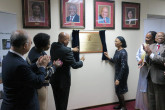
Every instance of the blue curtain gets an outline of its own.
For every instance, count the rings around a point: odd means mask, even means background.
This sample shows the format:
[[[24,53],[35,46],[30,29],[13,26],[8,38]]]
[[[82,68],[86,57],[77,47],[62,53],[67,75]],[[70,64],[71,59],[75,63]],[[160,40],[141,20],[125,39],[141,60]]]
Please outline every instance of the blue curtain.
[[[73,30],[72,33],[72,48],[77,47],[78,46],[80,50],[79,39],[79,30]],[[78,61],[80,60],[79,56],[79,52],[73,52],[75,60]]]
[[[106,44],[105,40],[106,42],[105,35],[105,30],[100,30],[99,33],[102,44],[103,47],[102,60],[108,60],[108,59],[104,54],[104,52],[107,52],[107,48]]]

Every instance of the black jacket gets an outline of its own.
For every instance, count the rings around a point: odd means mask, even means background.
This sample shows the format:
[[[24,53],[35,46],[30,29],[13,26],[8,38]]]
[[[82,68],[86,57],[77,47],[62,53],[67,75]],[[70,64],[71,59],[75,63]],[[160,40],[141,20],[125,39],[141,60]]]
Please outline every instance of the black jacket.
[[[73,51],[72,53],[71,48],[67,47],[62,44],[58,42],[54,42],[51,46],[50,53],[52,62],[53,61],[59,59],[63,62],[63,63],[62,67],[57,68],[55,74],[53,74],[50,80],[50,83],[56,86],[61,87],[70,87],[71,83],[71,78],[70,69],[71,67],[75,69],[79,68],[83,66],[83,62],[82,61],[76,62],[73,56]]]
[[[21,57],[11,52],[8,52],[8,53],[5,57],[2,62],[2,76],[4,92],[3,102],[2,103],[1,110],[39,110],[39,106],[37,93],[36,88],[38,88],[42,86],[45,79],[46,73],[45,69],[42,67],[39,68],[41,74],[37,75],[33,72],[32,73],[32,69],[36,69],[38,68],[35,64],[31,66],[29,66],[25,60]]]

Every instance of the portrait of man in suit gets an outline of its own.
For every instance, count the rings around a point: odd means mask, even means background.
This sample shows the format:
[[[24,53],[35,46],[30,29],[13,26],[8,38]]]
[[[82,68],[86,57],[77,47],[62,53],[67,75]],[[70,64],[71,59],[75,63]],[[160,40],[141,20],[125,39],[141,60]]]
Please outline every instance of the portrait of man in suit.
[[[32,8],[29,8],[29,22],[45,22],[45,19],[44,14],[45,16],[44,11],[44,2],[35,2],[37,1],[34,2],[28,3],[32,5],[28,6]]]
[[[68,7],[67,11],[68,9],[67,14],[68,15],[66,19],[67,22],[80,22],[80,17],[77,12],[78,12],[78,9],[76,4],[70,3],[69,2]]]
[[[135,14],[136,16],[135,12],[135,8],[126,8],[125,22],[125,24],[129,24],[128,25],[132,24],[136,24],[136,21]]]
[[[109,9],[110,9],[109,6],[99,6],[100,11],[99,12],[101,13],[97,15],[99,15],[98,18],[98,23],[108,23],[109,24],[110,23],[109,12],[110,12]]]

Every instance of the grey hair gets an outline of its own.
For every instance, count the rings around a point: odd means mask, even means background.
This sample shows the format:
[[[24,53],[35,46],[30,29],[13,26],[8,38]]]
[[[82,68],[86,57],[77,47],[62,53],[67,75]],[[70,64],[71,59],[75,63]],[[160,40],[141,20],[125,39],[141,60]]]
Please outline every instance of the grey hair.
[[[18,48],[19,48],[25,44],[25,43],[29,42],[28,35],[26,31],[22,30],[15,30],[17,31],[12,32],[10,39],[11,43],[11,46]]]

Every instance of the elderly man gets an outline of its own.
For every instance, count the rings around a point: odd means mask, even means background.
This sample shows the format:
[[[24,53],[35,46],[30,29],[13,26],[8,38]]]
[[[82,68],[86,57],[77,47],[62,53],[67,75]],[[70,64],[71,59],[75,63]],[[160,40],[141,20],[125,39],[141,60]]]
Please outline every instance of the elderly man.
[[[72,52],[71,48],[67,47],[67,46],[69,42],[70,37],[67,33],[61,32],[58,37],[58,42],[54,42],[51,46],[50,53],[52,62],[53,61],[59,59],[63,62],[63,65],[59,68],[57,68],[56,72],[52,76],[50,80],[51,85],[53,90],[54,98],[56,106],[56,110],[67,110],[67,107],[69,94],[71,82],[71,76],[70,69],[71,67],[75,69],[79,68],[83,66],[83,61],[86,59],[83,57],[82,56],[81,61],[76,62],[73,56],[73,52]]]
[[[78,16],[77,13],[77,8],[75,4],[70,4],[69,6],[68,13],[69,11],[69,16],[66,18],[67,22],[80,22],[79,14]]]
[[[98,18],[98,23],[110,23],[110,18],[108,18],[108,8],[106,6],[101,9],[101,13]]]
[[[29,51],[30,48],[32,43],[31,39],[27,33],[25,31],[21,30],[16,30],[18,31],[13,32],[10,38],[11,42],[11,48],[10,50],[3,60],[2,65],[2,77],[4,88],[4,95],[1,110],[39,110],[38,98],[36,89],[41,87],[43,84],[45,80],[45,76],[47,76],[47,74],[45,70],[45,68],[50,60],[49,56],[45,55],[45,56],[40,57],[36,63],[32,65],[28,65],[23,56],[25,54]],[[32,69],[36,69],[38,68],[40,72],[40,74],[36,75],[32,70]]]
[[[148,92],[147,90],[149,105],[149,110],[165,110],[165,77],[164,73],[165,69],[164,67],[165,59],[165,43],[164,45],[165,39],[165,34],[162,32],[158,32],[155,39],[157,43],[158,44],[153,44],[149,46],[145,46],[143,47],[145,52],[147,53],[146,60],[149,65],[148,78]]]

